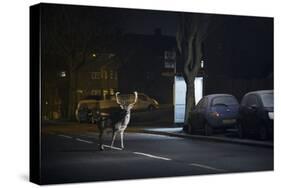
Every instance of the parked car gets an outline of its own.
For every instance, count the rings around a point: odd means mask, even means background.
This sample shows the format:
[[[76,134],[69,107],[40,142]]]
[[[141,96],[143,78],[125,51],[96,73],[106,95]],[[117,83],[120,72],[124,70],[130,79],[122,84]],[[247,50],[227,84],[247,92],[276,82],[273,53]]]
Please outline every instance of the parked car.
[[[98,106],[98,101],[102,100],[103,99],[99,96],[96,96],[92,95],[94,96],[88,96],[84,98],[78,102],[77,107],[75,113],[75,114],[77,121],[82,122],[89,122],[90,120],[89,113],[91,113],[91,110],[96,109]]]
[[[273,129],[274,113],[273,90],[262,90],[250,92],[244,95],[243,99],[242,99],[239,111],[239,134],[241,138],[247,134],[254,134],[258,136],[261,140],[265,140],[272,136],[273,138]]]
[[[103,99],[99,96],[89,96],[79,101],[75,112],[76,117],[77,121],[82,122],[89,122],[90,120],[90,114],[94,111],[99,110],[105,112],[113,112],[118,109],[120,108],[116,101],[116,99],[114,95],[112,96],[108,96],[107,99]],[[151,110],[155,109],[159,107],[159,103],[157,101],[142,93],[138,93],[138,100],[136,104],[132,110],[134,111],[143,110]],[[129,95],[125,96],[127,100],[134,99],[134,95]]]
[[[233,95],[227,94],[214,94],[210,95],[204,96],[190,113],[189,116],[188,131],[191,135],[197,130],[204,130],[206,136],[212,135],[214,129],[221,129],[234,128],[237,123],[239,104],[237,100]]]
[[[133,110],[151,110],[159,108],[159,104],[155,99],[151,98],[145,94],[143,93],[139,93],[138,96],[138,100],[135,106],[134,106]]]

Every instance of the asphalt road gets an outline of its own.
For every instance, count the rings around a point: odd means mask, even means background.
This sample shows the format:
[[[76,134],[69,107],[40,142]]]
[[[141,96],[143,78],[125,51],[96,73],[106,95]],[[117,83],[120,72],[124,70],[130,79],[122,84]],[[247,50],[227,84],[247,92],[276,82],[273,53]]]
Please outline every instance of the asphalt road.
[[[209,174],[239,172],[273,170],[273,149],[226,143],[210,142],[190,139],[139,133],[126,133],[124,142],[125,146],[125,150],[120,150],[120,142],[119,137],[115,143],[115,148],[106,147],[104,151],[98,151],[97,134],[92,132],[78,133],[53,133],[51,132],[42,134],[42,184],[66,183],[82,181],[94,181],[113,180],[143,178],[177,176]],[[106,136],[105,144],[110,146],[110,134]]]

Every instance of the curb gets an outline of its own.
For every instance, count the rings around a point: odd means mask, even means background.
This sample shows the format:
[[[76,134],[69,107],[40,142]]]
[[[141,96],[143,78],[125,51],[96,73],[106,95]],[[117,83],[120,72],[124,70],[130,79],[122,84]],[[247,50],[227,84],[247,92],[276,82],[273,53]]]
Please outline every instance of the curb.
[[[137,132],[139,132],[151,134],[163,135],[168,136],[178,137],[183,138],[187,138],[204,140],[218,142],[225,142],[229,143],[245,145],[261,147],[269,148],[273,148],[274,146],[274,145],[270,143],[266,143],[258,141],[240,140],[233,139],[227,138],[215,137],[207,136],[195,135],[191,135],[183,133],[177,133],[165,132],[149,130],[141,130]]]

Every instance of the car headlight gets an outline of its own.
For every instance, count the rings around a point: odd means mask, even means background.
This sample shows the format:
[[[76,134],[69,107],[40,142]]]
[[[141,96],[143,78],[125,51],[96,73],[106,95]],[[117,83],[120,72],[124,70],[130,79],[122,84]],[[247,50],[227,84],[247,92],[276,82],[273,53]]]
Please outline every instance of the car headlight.
[[[268,112],[268,115],[269,119],[273,120],[274,118],[274,113],[272,112]]]
[[[159,103],[155,100],[153,100],[153,101],[155,105],[159,105]]]

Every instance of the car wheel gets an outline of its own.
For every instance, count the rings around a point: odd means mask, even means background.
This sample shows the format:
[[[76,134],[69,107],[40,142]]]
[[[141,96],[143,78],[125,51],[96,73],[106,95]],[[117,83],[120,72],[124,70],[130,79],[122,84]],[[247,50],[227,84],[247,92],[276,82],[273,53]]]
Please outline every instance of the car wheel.
[[[205,126],[205,136],[211,136],[213,133],[213,128],[206,122],[204,126]]]
[[[268,138],[268,132],[266,126],[262,125],[259,127],[259,136],[260,140],[267,140]]]
[[[189,122],[188,127],[188,132],[189,134],[193,134],[193,129],[191,124]]]
[[[148,107],[149,112],[150,111],[155,109],[156,108],[152,105],[151,105],[149,106]]]

